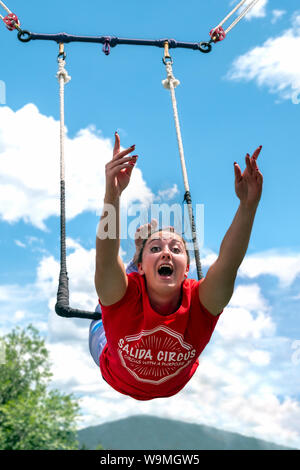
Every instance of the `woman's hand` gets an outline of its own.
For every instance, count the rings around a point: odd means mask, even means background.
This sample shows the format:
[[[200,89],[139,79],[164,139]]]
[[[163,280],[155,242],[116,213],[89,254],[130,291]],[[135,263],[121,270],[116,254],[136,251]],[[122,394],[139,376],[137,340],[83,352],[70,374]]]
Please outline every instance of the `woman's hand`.
[[[120,149],[120,138],[116,131],[115,136],[115,143],[113,153],[113,157],[111,161],[106,164],[106,195],[109,199],[119,197],[124,190],[128,185],[130,180],[131,174],[137,160],[137,155],[127,157],[127,155],[134,151],[135,145],[132,146],[121,152]]]
[[[246,169],[242,174],[240,167],[236,162],[234,163],[235,177],[235,189],[237,197],[238,197],[243,205],[249,209],[256,208],[258,204],[261,197],[263,182],[263,177],[257,165],[256,161],[258,157],[262,147],[261,146],[256,149],[251,158],[248,153],[246,156]]]

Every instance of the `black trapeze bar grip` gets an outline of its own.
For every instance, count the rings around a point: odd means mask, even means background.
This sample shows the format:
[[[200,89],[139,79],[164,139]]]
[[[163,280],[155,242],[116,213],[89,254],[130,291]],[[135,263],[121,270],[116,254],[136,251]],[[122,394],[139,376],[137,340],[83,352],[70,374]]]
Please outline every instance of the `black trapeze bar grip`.
[[[69,305],[69,296],[68,279],[67,272],[63,269],[61,269],[59,279],[59,285],[57,295],[57,301],[55,307],[55,311],[59,316],[67,318],[78,318],[94,320],[98,320],[102,318],[101,314],[97,312],[91,312],[78,309],[71,308]]]
[[[102,317],[101,313],[95,312],[86,311],[69,307],[69,295],[68,276],[66,270],[62,266],[60,273],[59,280],[59,284],[57,294],[57,301],[55,306],[55,310],[58,315],[62,317],[69,318],[79,318],[95,320],[101,319]]]
[[[169,48],[181,48],[197,50],[205,53],[210,52],[211,48],[210,43],[204,42],[197,43],[183,42],[179,42],[173,39],[148,40],[146,39],[136,39],[120,38],[113,36],[78,36],[65,33],[51,34],[43,34],[33,33],[23,30],[18,33],[18,39],[22,42],[28,42],[31,40],[51,40],[60,43],[81,42],[85,42],[105,44],[109,44],[111,48],[119,44],[130,45],[154,46],[163,48],[166,42],[168,42]]]
[[[77,318],[94,320],[98,320],[102,318],[102,315],[96,312],[95,313],[81,310],[72,308],[68,306],[60,304],[61,303],[56,303],[55,308],[55,310],[56,314],[62,317],[67,318]]]

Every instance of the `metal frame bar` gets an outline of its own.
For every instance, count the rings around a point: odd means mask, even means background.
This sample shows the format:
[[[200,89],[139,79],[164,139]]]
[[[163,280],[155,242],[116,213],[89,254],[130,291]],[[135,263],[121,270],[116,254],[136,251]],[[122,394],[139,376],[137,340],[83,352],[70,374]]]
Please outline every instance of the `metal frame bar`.
[[[28,42],[31,40],[47,40],[54,41],[58,43],[83,42],[106,44],[109,44],[110,47],[114,47],[121,44],[130,45],[152,46],[164,48],[166,41],[170,48],[182,48],[195,50],[199,50],[202,52],[207,52],[202,49],[203,42],[198,43],[184,42],[177,41],[173,39],[162,39],[156,40],[138,39],[120,38],[113,36],[83,36],[71,35],[64,32],[56,34],[42,34],[34,33],[24,30],[23,30],[18,33],[19,40],[23,42]]]

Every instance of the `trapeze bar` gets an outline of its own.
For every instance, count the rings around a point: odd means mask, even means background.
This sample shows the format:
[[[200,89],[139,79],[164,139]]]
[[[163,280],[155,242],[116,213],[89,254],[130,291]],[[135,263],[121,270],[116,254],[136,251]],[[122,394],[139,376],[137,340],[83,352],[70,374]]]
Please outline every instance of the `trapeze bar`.
[[[33,33],[23,30],[18,33],[19,40],[23,42],[28,42],[31,40],[51,40],[59,43],[82,42],[98,43],[114,47],[119,44],[132,45],[154,46],[163,48],[166,42],[168,42],[170,48],[181,48],[199,50],[202,52],[208,52],[207,47],[208,43],[203,42],[199,43],[179,42],[173,39],[148,40],[144,39],[136,39],[120,38],[112,36],[78,36],[65,33],[51,34],[41,34]]]

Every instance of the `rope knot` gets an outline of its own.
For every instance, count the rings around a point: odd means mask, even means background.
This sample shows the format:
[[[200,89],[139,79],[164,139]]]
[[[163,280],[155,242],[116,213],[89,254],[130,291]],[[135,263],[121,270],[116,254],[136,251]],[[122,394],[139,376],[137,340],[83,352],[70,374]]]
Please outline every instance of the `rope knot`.
[[[71,79],[71,78],[68,74],[68,73],[65,69],[65,60],[61,58],[58,58],[59,68],[58,72],[57,73],[57,77],[59,81],[61,76],[62,76],[64,80],[64,83],[67,84]]]
[[[167,79],[163,80],[162,83],[164,87],[164,88],[169,89],[171,88],[171,83],[175,89],[180,83],[180,81],[175,78],[173,74],[172,66],[171,62],[166,62]]]

